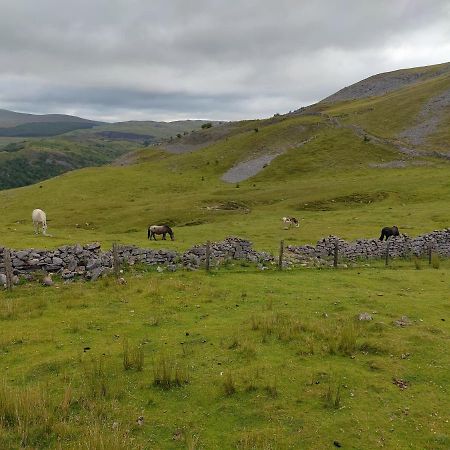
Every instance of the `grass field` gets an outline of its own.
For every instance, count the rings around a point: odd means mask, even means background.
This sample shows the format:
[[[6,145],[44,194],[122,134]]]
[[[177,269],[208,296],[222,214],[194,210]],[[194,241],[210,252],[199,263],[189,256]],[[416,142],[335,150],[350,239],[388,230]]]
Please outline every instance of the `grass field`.
[[[182,271],[157,273],[154,269],[138,268],[124,274],[128,283],[120,286],[112,277],[90,283],[80,281],[44,288],[34,281],[17,287],[11,293],[0,291],[0,448],[64,448],[109,449],[148,448],[233,449],[336,448],[337,444],[353,449],[450,449],[449,414],[449,300],[450,261],[440,261],[435,270],[423,261],[402,260],[386,268],[378,261],[347,269],[302,269],[261,272],[247,264],[223,267],[210,273]],[[252,240],[256,249],[276,252],[281,238],[288,244],[311,243],[331,233],[347,239],[378,237],[381,227],[397,224],[401,232],[414,235],[450,226],[450,166],[446,159],[401,155],[391,143],[402,129],[412,126],[425,103],[448,87],[448,76],[442,76],[375,98],[316,106],[307,114],[296,114],[218,126],[176,139],[178,148],[199,150],[172,155],[162,147],[141,149],[134,156],[137,164],[80,169],[28,187],[0,191],[0,246],[15,248],[53,248],[66,244],[98,241],[107,249],[113,242],[182,250],[207,240],[218,241],[231,234]],[[236,185],[223,182],[220,177],[237,163],[273,152],[283,153],[257,175]],[[174,228],[176,241],[147,241],[147,225],[166,222]],[[30,211],[38,207],[47,212],[50,237],[33,236]],[[448,147],[449,131],[447,113],[423,149]],[[302,219],[300,228],[284,230],[280,218],[288,214]],[[366,140],[351,127],[357,126],[383,141]],[[372,314],[374,320],[364,323],[354,318],[363,311]],[[403,316],[409,317],[404,328],[393,323]]]
[[[335,440],[345,448],[447,449],[450,445],[449,422],[449,309],[448,296],[450,268],[447,262],[435,271],[422,261],[422,270],[416,270],[413,263],[405,260],[386,269],[378,266],[344,270],[310,270],[257,272],[250,267],[231,267],[211,273],[126,273],[127,285],[118,285],[112,278],[93,283],[59,283],[50,289],[27,284],[1,297],[0,355],[3,369],[0,391],[0,447],[5,448],[140,448],[267,449],[300,448],[317,449],[332,448]],[[375,320],[367,322],[356,321],[357,314],[368,311]],[[393,323],[404,315],[411,321],[405,328]],[[143,415],[143,425],[135,423]]]

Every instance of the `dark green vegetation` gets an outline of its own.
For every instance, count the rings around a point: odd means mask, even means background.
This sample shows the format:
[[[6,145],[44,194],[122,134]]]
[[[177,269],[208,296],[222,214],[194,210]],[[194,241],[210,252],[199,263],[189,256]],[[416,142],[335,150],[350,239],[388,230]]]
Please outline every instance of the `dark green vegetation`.
[[[450,271],[447,263],[436,271],[423,262],[423,270],[417,271],[412,262],[395,263],[390,269],[375,266],[362,269],[255,272],[253,268],[228,268],[207,275],[203,273],[126,274],[127,286],[108,278],[92,284],[80,282],[45,289],[29,283],[0,298],[0,354],[3,380],[0,389],[0,448],[73,448],[82,443],[84,448],[170,448],[235,449],[332,448],[335,440],[347,449],[397,448],[446,449],[450,446],[449,421],[449,310],[448,295]],[[373,321],[363,322],[356,318],[363,311],[373,315]]]
[[[0,183],[0,189],[12,188],[31,184],[79,168],[104,165],[113,161],[117,158],[142,146],[148,146],[167,138],[176,139],[176,134],[185,134],[201,127],[204,121],[181,121],[168,123],[160,122],[129,122],[110,124],[104,124],[64,115],[48,115],[40,116],[16,113],[0,110]]]
[[[5,447],[69,448],[84,444],[85,448],[274,448],[332,448],[335,440],[344,448],[449,449],[449,296],[450,262],[434,259],[430,266],[423,260],[397,261],[387,269],[379,262],[344,270],[300,269],[281,273],[237,266],[221,269],[209,275],[200,272],[126,273],[126,286],[107,278],[91,284],[78,282],[46,289],[31,283],[17,288],[10,294],[1,292],[0,344],[4,382],[0,395],[1,444]],[[231,234],[251,239],[259,250],[277,251],[280,238],[291,244],[310,242],[332,233],[347,238],[378,237],[381,226],[397,224],[402,232],[412,235],[449,226],[450,167],[447,156],[450,129],[448,108],[429,111],[429,102],[450,90],[450,75],[439,66],[426,69],[436,75],[420,77],[381,96],[318,104],[289,115],[213,126],[185,135],[157,147],[141,148],[123,160],[131,165],[81,169],[35,185],[0,192],[1,244],[13,247],[55,247],[67,243],[99,241],[107,248],[113,241],[146,246],[183,249],[208,239],[217,241]],[[254,177],[234,184],[221,181],[223,174],[241,162],[272,154],[280,155]],[[173,225],[176,241],[147,242],[146,227],[153,222]],[[47,210],[50,238],[34,237],[30,220],[32,208]],[[427,119],[424,109],[434,117],[434,125],[419,146],[414,133],[401,134]],[[303,219],[300,227],[284,231],[280,218],[289,214]],[[6,155],[20,154],[23,140],[9,140]],[[375,320],[363,323],[354,318],[361,312],[370,312]],[[73,138],[93,130],[72,132]]]

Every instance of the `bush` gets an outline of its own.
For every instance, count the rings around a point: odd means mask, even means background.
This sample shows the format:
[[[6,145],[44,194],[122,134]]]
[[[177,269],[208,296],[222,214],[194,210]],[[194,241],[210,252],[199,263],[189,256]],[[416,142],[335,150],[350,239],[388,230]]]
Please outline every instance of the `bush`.
[[[207,129],[212,127],[212,123],[210,122],[206,123],[205,123],[201,125],[202,130],[203,129]]]

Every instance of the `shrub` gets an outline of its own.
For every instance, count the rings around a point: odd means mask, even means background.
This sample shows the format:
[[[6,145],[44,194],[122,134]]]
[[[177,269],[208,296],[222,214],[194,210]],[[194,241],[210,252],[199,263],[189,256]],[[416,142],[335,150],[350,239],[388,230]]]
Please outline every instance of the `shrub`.
[[[205,123],[201,125],[202,130],[203,129],[207,129],[212,127],[212,123],[210,122],[206,123]]]

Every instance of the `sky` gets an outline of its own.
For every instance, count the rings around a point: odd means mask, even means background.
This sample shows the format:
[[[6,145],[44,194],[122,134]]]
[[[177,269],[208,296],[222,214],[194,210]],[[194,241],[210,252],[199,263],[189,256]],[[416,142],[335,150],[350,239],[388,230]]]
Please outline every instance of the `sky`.
[[[0,109],[37,113],[65,113],[104,121],[205,119],[218,120],[234,120],[269,117],[276,113],[285,113],[313,103],[350,84],[377,73],[403,68],[450,62],[450,0],[136,0],[0,0]]]

